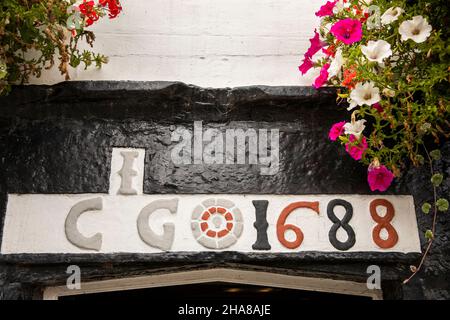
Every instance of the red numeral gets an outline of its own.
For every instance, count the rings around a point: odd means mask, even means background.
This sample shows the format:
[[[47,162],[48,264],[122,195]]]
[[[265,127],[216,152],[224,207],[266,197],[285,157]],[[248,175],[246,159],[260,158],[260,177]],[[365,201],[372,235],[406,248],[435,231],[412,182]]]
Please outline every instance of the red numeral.
[[[377,224],[374,228],[372,232],[372,236],[375,243],[381,248],[386,249],[391,248],[397,244],[398,240],[398,235],[394,227],[390,223],[394,216],[395,212],[393,205],[387,200],[383,199],[374,199],[370,204],[370,212],[373,219]],[[379,216],[376,210],[378,206],[382,206],[386,207],[387,211],[384,217]],[[381,239],[380,233],[383,228],[388,232],[388,236],[386,240]]]
[[[277,221],[277,235],[278,239],[282,245],[289,249],[294,249],[299,247],[303,241],[304,235],[300,228],[294,225],[290,224],[285,224],[286,220],[290,213],[296,209],[301,208],[308,208],[313,210],[319,214],[319,201],[311,202],[307,202],[301,201],[292,203],[283,209]],[[294,232],[296,236],[295,240],[289,242],[285,237],[285,233],[289,230]]]

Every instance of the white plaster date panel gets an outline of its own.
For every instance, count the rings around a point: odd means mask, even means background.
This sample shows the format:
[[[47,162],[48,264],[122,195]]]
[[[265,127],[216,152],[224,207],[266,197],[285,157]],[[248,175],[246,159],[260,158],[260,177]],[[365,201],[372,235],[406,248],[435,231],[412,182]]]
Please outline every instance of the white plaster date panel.
[[[3,232],[1,254],[26,253],[157,253],[167,251],[222,251],[292,253],[304,251],[345,252],[421,252],[413,200],[412,196],[372,195],[256,195],[246,194],[174,195],[142,194],[145,151],[141,149],[113,148],[109,194],[9,194]]]

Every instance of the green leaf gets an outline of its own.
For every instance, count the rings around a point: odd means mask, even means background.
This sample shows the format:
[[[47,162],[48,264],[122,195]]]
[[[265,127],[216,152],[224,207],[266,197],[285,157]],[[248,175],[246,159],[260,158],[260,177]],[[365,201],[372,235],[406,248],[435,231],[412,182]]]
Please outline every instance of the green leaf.
[[[440,160],[441,158],[441,154],[440,150],[436,150],[438,149],[432,151],[431,150],[430,155],[433,160]]]
[[[4,63],[1,59],[0,62],[0,80],[6,77],[8,73],[7,71],[7,67],[6,63]]]
[[[425,233],[425,238],[429,240],[433,239],[434,236],[432,231],[431,230],[427,230]]]
[[[427,202],[425,202],[422,206],[422,208],[421,208],[423,212],[423,213],[428,214],[429,214],[429,213],[431,209],[431,204]]]
[[[432,184],[436,187],[437,187],[442,183],[443,179],[443,175],[439,173],[437,173],[433,175],[431,179]]]
[[[444,212],[448,210],[449,208],[449,203],[447,199],[441,198],[436,201],[436,206],[439,211]]]
[[[424,164],[425,160],[423,156],[419,154],[417,156],[416,154],[416,159],[419,164],[422,165]]]

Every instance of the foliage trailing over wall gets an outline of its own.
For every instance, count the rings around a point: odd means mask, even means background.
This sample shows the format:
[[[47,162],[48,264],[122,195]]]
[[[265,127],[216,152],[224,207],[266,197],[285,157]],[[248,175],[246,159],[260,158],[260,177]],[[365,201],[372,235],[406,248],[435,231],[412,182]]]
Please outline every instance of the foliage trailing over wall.
[[[351,114],[350,121],[342,121],[333,125],[329,133],[330,140],[340,142],[352,158],[369,166],[367,180],[372,191],[386,191],[394,180],[411,164],[417,166],[427,163],[430,167],[431,183],[434,193],[433,203],[424,203],[421,210],[426,214],[434,212],[433,226],[425,233],[428,243],[424,256],[428,253],[434,238],[437,212],[447,212],[450,204],[445,197],[438,198],[438,189],[444,178],[443,174],[434,170],[434,162],[440,159],[440,152],[431,148],[450,138],[450,102],[449,89],[450,48],[448,25],[449,10],[447,1],[363,0],[336,0],[326,2],[316,14],[321,20],[320,26],[311,40],[311,46],[305,54],[299,70],[303,74],[314,68],[320,68],[319,76],[315,79],[314,87],[319,88],[325,84],[342,87],[337,99],[346,103]],[[412,276],[422,267],[423,259],[418,266],[411,266]]]
[[[101,0],[97,2],[84,0],[80,5],[75,5],[76,0],[2,0],[0,7],[0,95],[8,92],[11,84],[25,83],[32,77],[39,77],[44,69],[49,69],[57,62],[59,70],[67,81],[69,77],[69,66],[76,67],[82,63],[86,68],[92,65],[99,67],[108,61],[104,55],[95,53],[89,50],[80,50],[79,45],[80,41],[85,41],[91,48],[95,39],[94,33],[86,28],[102,17],[115,18],[122,10],[119,0]]]

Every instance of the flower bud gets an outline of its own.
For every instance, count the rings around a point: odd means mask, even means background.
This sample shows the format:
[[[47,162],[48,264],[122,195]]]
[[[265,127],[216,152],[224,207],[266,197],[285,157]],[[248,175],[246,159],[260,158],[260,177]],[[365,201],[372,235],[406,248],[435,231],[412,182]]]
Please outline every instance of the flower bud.
[[[384,88],[382,92],[385,96],[390,97],[394,97],[395,95],[395,91],[391,89],[387,88]]]

